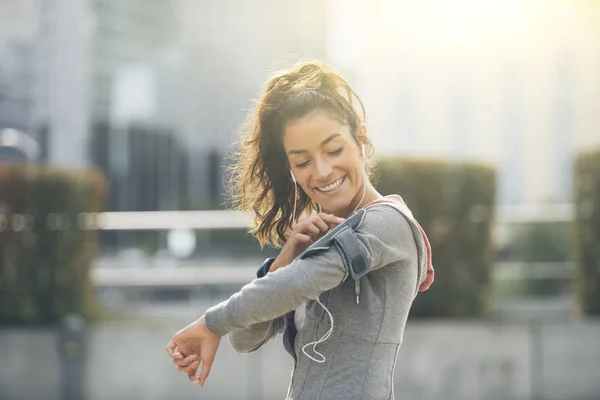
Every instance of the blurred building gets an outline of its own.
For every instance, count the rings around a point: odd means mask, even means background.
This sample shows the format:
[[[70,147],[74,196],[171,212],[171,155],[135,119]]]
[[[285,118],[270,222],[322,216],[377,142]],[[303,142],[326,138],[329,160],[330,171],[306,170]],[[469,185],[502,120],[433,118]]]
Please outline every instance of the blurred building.
[[[368,124],[378,153],[485,162],[497,166],[499,173],[499,202],[509,204],[571,201],[571,169],[576,152],[591,147],[600,147],[600,18],[600,3],[563,0],[555,2],[516,1],[398,2],[382,1],[368,2],[332,0],[332,7],[340,11],[329,14],[328,54],[333,63],[347,69],[367,107]],[[360,20],[361,24],[348,24],[347,20]]]
[[[181,109],[181,130],[185,133],[189,144],[197,156],[190,160],[193,170],[202,172],[190,177],[191,181],[190,187],[209,189],[202,191],[195,190],[191,195],[194,204],[217,204],[223,202],[222,191],[223,167],[228,161],[222,158],[230,154],[240,126],[258,95],[260,87],[271,72],[281,64],[296,59],[294,55],[305,57],[325,58],[326,52],[326,42],[327,2],[312,0],[301,2],[270,0],[249,1],[237,0],[210,0],[201,2],[186,0],[182,2],[181,34],[185,49],[182,62],[183,74],[187,77],[185,97]]]
[[[91,143],[89,156],[92,162],[106,171],[110,178],[112,186],[110,208],[114,210],[153,210],[176,209],[183,207],[187,200],[187,181],[188,156],[177,121],[185,79],[180,73],[177,57],[180,51],[177,2],[169,0],[155,2],[131,1],[126,2],[90,0],[86,2],[86,11],[90,34],[86,45],[88,54],[86,76],[88,90],[86,97],[89,136]]]
[[[32,129],[32,116],[34,104],[35,66],[34,62],[35,38],[35,11],[34,2],[30,0],[18,1],[0,0],[0,132],[5,128],[11,128],[30,133]]]
[[[110,210],[145,210],[217,207],[223,202],[223,166],[241,123],[275,61],[285,60],[292,54],[324,58],[325,7],[319,0],[297,3],[264,0],[251,3],[239,0],[198,2],[190,0],[133,1],[105,0],[29,0],[17,2],[1,0],[0,9],[0,125],[31,132],[41,145],[43,158],[53,163],[76,168],[95,165],[105,170],[111,181]]]
[[[31,135],[40,143],[42,159],[71,167],[100,166],[111,177],[111,210],[131,210],[218,207],[223,201],[223,170],[239,127],[270,70],[298,56],[323,58],[342,70],[366,102],[368,125],[378,153],[488,162],[498,167],[500,174],[500,203],[530,203],[571,200],[571,166],[577,150],[600,145],[599,81],[600,59],[600,4],[593,2],[559,1],[550,5],[533,2],[460,2],[456,4],[378,1],[369,3],[339,0],[298,2],[267,0],[254,1],[132,0],[0,0],[0,128],[15,128]]]

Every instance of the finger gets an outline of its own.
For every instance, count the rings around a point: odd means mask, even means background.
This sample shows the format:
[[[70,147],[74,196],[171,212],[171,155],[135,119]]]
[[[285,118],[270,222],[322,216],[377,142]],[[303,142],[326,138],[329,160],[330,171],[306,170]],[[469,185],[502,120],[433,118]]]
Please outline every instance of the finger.
[[[332,223],[330,224],[329,225],[330,229],[333,229],[339,225],[341,224],[337,223]]]
[[[202,367],[200,375],[200,387],[204,387],[207,378],[208,378],[212,365],[214,358],[210,359],[204,360],[202,362]]]
[[[316,224],[311,221],[312,222],[308,222],[305,226],[305,228],[302,233],[309,233],[309,236],[318,236],[321,234],[321,230]]]
[[[198,367],[200,363],[200,360],[197,360],[186,366],[179,366],[178,369],[179,372],[183,372],[189,375],[195,374],[197,371]]]
[[[302,232],[302,233],[306,232],[310,230],[315,230],[313,221],[315,217],[311,217],[302,221],[295,226],[294,229],[297,232]]]
[[[324,213],[319,213],[318,216],[325,222],[331,226],[332,225],[336,226],[343,222],[346,219],[338,217],[337,217],[333,215]]]
[[[180,371],[185,372],[188,374],[188,378],[190,382],[197,382],[200,380],[197,376],[197,370],[199,365],[199,361],[195,361],[195,362],[190,365],[190,366]]]
[[[189,366],[193,362],[198,360],[198,355],[194,354],[182,359],[173,359],[173,363],[181,367],[185,367]]]
[[[308,243],[308,244],[312,243],[312,239],[309,235],[301,233],[299,233],[295,235],[295,240],[300,243]]]
[[[318,218],[318,223],[316,220],[314,225],[311,225],[315,228],[309,234],[309,235],[313,241],[316,241],[323,237],[330,229],[328,225],[323,221],[319,219]]]
[[[330,228],[330,227],[319,215],[315,216],[313,223],[319,230],[319,234],[326,233]]]
[[[174,336],[168,344],[166,350],[168,355],[173,359],[179,358],[183,358],[183,355],[177,351],[176,352],[177,345],[175,341],[175,340]]]

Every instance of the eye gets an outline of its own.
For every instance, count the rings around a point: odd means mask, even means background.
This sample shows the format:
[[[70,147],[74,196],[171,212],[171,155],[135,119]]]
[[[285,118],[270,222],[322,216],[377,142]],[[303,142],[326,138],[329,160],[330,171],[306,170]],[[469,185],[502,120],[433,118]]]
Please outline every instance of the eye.
[[[298,164],[296,164],[297,169],[298,168],[302,168],[307,166],[309,162],[308,160],[302,163]]]
[[[343,149],[343,146],[338,149],[330,152],[328,154],[333,156],[337,155],[341,153]]]

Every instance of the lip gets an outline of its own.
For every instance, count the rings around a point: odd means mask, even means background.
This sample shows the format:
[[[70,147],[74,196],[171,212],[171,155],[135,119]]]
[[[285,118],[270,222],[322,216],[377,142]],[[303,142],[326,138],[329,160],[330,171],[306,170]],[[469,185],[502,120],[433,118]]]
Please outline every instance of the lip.
[[[323,195],[328,195],[332,194],[336,192],[341,188],[342,188],[345,182],[345,180],[347,177],[347,175],[344,175],[344,176],[336,180],[329,184],[320,186],[321,187],[325,187],[330,185],[340,180],[342,180],[342,181],[339,187],[334,190],[327,192],[322,192],[320,189],[319,191],[319,187],[315,187],[315,190],[319,193]]]

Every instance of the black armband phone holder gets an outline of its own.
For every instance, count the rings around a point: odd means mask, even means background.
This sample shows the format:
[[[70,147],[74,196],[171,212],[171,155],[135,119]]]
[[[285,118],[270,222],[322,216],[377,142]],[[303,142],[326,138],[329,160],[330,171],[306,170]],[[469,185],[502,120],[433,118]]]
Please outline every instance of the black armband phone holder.
[[[297,257],[303,259],[319,253],[328,250],[333,246],[337,248],[341,255],[349,275],[353,279],[358,280],[369,272],[370,268],[368,254],[367,250],[356,234],[355,230],[359,227],[363,220],[366,212],[364,209],[359,209],[348,217],[346,220],[328,232]]]

